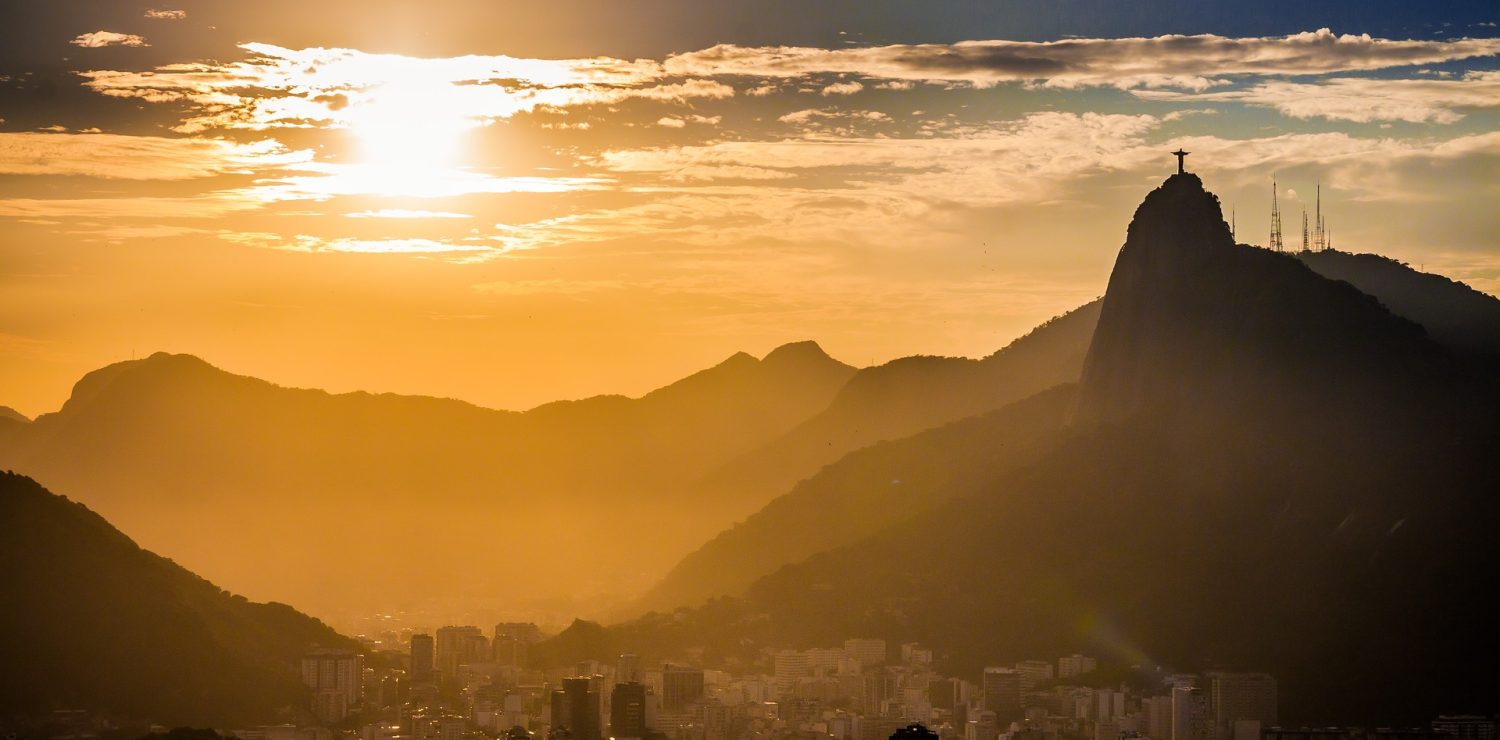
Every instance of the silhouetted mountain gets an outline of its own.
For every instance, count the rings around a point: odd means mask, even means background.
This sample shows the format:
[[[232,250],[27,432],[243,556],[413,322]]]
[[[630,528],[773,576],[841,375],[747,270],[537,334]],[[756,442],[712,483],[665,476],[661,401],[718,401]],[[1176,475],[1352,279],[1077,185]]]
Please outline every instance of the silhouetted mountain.
[[[160,354],[103,368],[82,378],[62,410],[0,432],[0,464],[43,478],[124,526],[144,542],[241,591],[289,598],[320,614],[405,604],[436,594],[505,600],[526,596],[581,598],[647,585],[705,536],[764,503],[706,501],[687,488],[707,471],[784,433],[825,406],[854,371],[807,342],[778,349],[762,361],[743,354],[638,399],[601,397],[544,406],[524,413],[494,411],[447,399],[292,389],[222,371],[192,356]],[[274,544],[253,558],[222,543],[233,537]],[[513,568],[516,552],[547,553],[546,561]],[[630,558],[604,557],[629,541]]]
[[[733,461],[710,474],[699,487],[714,498],[764,503],[769,495],[779,495],[846,454],[880,441],[900,439],[957,420],[997,409],[1051,387],[1077,381],[1098,314],[1098,300],[1044,323],[995,353],[980,360],[914,355],[857,371],[826,408],[768,444]],[[656,608],[676,606],[718,593],[735,593],[739,584],[668,582],[655,590],[645,603]]]
[[[27,417],[11,408],[4,406],[0,406],[0,420],[5,420],[25,423],[30,421]]]
[[[900,440],[881,442],[847,455],[805,480],[752,516],[722,533],[683,560],[642,601],[642,608],[669,609],[682,605],[695,605],[712,596],[741,594],[755,579],[820,552],[852,544],[935,507],[954,496],[967,492],[1005,471],[1035,460],[1066,420],[1073,404],[1073,385],[1053,389],[995,411],[965,419]]]
[[[1373,296],[1393,312],[1422,325],[1432,339],[1453,350],[1491,360],[1500,359],[1500,300],[1442,275],[1420,272],[1399,261],[1373,254],[1354,254],[1332,250],[1317,252],[1301,252],[1297,256],[1312,269],[1325,277],[1350,283],[1363,292]]]
[[[1475,598],[1492,590],[1488,564],[1500,561],[1493,525],[1500,513],[1500,438],[1493,423],[1496,383],[1455,359],[1414,325],[1348,284],[1321,277],[1294,257],[1233,244],[1216,200],[1194,175],[1177,175],[1146,197],[1136,213],[1110,282],[1081,383],[1074,423],[1030,464],[1003,470],[969,494],[959,483],[944,503],[849,546],[829,550],[758,580],[743,599],[723,599],[670,615],[652,615],[610,630],[613,642],[641,651],[684,652],[747,662],[765,647],[827,645],[857,634],[935,646],[946,668],[976,675],[981,665],[1084,651],[1121,664],[1161,665],[1181,670],[1223,667],[1268,670],[1280,679],[1283,723],[1418,723],[1441,711],[1494,712],[1500,680],[1488,664],[1500,642]],[[954,480],[982,480],[996,453],[961,463]]]
[[[318,621],[282,604],[249,602],[140,547],[86,507],[51,493],[27,477],[0,471],[0,519],[8,527],[0,542],[0,592],[7,607],[0,609],[0,666],[0,715],[36,715],[58,708],[93,710],[143,720],[220,726],[271,722],[305,715],[311,696],[300,680],[300,656],[314,646],[352,648],[356,645]],[[257,545],[247,539],[225,545],[254,549]]]

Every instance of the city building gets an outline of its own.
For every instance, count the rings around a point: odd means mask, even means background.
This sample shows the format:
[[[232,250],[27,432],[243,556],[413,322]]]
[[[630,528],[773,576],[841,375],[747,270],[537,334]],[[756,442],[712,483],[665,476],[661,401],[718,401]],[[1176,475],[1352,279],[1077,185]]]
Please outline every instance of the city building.
[[[573,677],[563,679],[561,688],[553,692],[551,698],[551,723],[553,731],[564,727],[573,740],[601,740],[600,711],[600,700],[592,677]]]
[[[1014,667],[1022,675],[1022,691],[1031,691],[1038,683],[1054,678],[1054,666],[1050,661],[1042,660],[1027,660],[1016,663]]]
[[[493,659],[496,663],[506,666],[526,666],[529,647],[541,641],[541,631],[535,623],[503,622],[495,625],[493,638],[491,642]]]
[[[438,672],[445,678],[451,678],[457,675],[459,666],[469,664],[474,654],[478,646],[475,640],[485,640],[479,627],[469,626],[445,626],[437,630],[435,642],[435,661]]]
[[[1097,668],[1097,661],[1093,658],[1077,654],[1058,659],[1057,678],[1070,678],[1080,676],[1091,672]]]
[[[704,695],[704,673],[701,669],[682,666],[664,665],[662,675],[662,711],[670,713],[681,712],[702,699]]]
[[[1001,723],[1007,723],[1020,717],[1023,708],[1021,699],[1022,685],[1022,675],[1017,669],[1001,667],[986,667],[983,672],[981,687],[983,708],[993,712]]]
[[[1497,740],[1497,724],[1494,718],[1475,715],[1441,715],[1430,724],[1434,731],[1450,734],[1457,740]]]
[[[352,708],[358,705],[362,695],[364,669],[363,656],[353,651],[333,650],[317,650],[302,657],[301,672],[304,684],[313,690],[313,711],[318,718],[326,722],[337,722],[343,720]]]
[[[646,688],[643,684],[631,681],[617,684],[612,691],[610,719],[610,737],[619,740],[647,737],[647,697]]]
[[[860,661],[861,665],[868,667],[882,665],[886,662],[888,654],[886,641],[882,639],[852,638],[844,641],[844,651],[850,657]]]
[[[426,634],[412,634],[410,642],[410,668],[412,680],[416,682],[424,682],[429,680],[435,669],[435,650],[433,636]]]
[[[1172,740],[1213,740],[1213,724],[1208,691],[1196,687],[1180,686],[1172,690]]]
[[[1233,731],[1236,722],[1248,720],[1258,722],[1261,728],[1278,726],[1278,705],[1277,682],[1272,676],[1262,673],[1209,672],[1205,675],[1216,736],[1220,740],[1226,740],[1235,735]],[[1258,736],[1260,728],[1254,728],[1254,734]]]

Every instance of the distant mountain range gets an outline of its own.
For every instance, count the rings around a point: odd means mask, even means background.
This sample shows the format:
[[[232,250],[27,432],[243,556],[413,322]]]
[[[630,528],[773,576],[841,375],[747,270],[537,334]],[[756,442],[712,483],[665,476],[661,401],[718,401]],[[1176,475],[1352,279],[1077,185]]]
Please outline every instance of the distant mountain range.
[[[759,360],[745,353],[637,399],[609,396],[548,404],[523,413],[495,411],[445,399],[293,389],[225,372],[193,356],[161,354],[109,366],[84,376],[61,411],[34,419],[0,419],[0,464],[32,475],[94,507],[146,543],[252,595],[286,599],[324,616],[409,606],[429,598],[543,605],[565,612],[603,608],[599,597],[639,594],[685,554],[845,453],[879,439],[903,437],[1076,378],[1094,313],[1084,308],[985,360],[916,358],[858,372],[806,341],[781,347]],[[231,537],[258,542],[254,556],[221,544]]]
[[[1474,599],[1493,590],[1487,564],[1500,561],[1493,525],[1500,511],[1500,432],[1492,420],[1500,395],[1493,366],[1470,359],[1496,349],[1482,341],[1484,329],[1441,330],[1458,315],[1437,306],[1487,298],[1388,262],[1366,272],[1367,256],[1332,254],[1292,256],[1234,244],[1216,198],[1192,174],[1173,176],[1141,203],[1117,261],[1076,391],[1060,388],[991,414],[850,455],[684,561],[676,573],[747,575],[734,561],[765,560],[773,564],[742,595],[604,628],[580,623],[536,651],[541,660],[564,662],[627,648],[659,656],[694,654],[729,665],[748,665],[766,647],[829,645],[854,635],[923,642],[937,649],[943,669],[976,673],[981,666],[1083,651],[1114,663],[1186,670],[1222,667],[1268,670],[1281,680],[1282,719],[1296,723],[1421,723],[1440,711],[1493,712],[1500,682],[1488,664],[1497,647],[1488,613]],[[891,484],[911,478],[915,495],[904,501]]]
[[[24,424],[0,425],[0,464],[31,475],[93,506],[146,543],[252,594],[287,599],[321,614],[402,606],[434,595],[514,599],[529,595],[589,594],[616,579],[644,582],[725,523],[764,502],[683,499],[683,489],[716,465],[781,434],[825,406],[854,371],[809,344],[783,346],[762,360],[743,354],[638,399],[606,397],[550,404],[525,413],[495,411],[444,399],[292,389],[224,372],[192,356],[160,354],[103,368],[83,377],[62,409]],[[255,553],[223,546],[241,540]],[[629,557],[605,558],[605,552],[629,552]]]
[[[0,667],[0,715],[31,715],[56,709],[86,709],[120,718],[217,727],[270,723],[306,717],[311,696],[300,680],[300,656],[314,646],[351,649],[357,646],[318,621],[282,604],[249,602],[140,547],[86,507],[49,492],[27,477],[0,471],[0,520],[6,523],[5,537],[0,537],[0,589],[5,605],[0,611]],[[224,547],[249,547],[248,542],[229,540]]]

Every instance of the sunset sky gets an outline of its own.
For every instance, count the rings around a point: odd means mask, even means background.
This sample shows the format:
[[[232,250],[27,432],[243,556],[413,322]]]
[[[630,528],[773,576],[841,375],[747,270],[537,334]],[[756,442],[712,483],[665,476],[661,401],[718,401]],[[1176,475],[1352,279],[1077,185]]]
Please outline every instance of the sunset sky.
[[[1240,242],[1266,244],[1274,172],[1291,244],[1300,245],[1300,216],[1320,181],[1335,248],[1385,254],[1497,294],[1500,280],[1500,12],[1494,2],[1117,3],[1094,0],[995,3],[777,2],[222,2],[12,2],[0,14],[0,403],[30,415],[56,410],[83,372],[159,350],[196,354],[226,369],[289,385],[449,396],[503,409],[601,393],[639,394],[743,350],[759,355],[784,342],[814,338],[834,357],[859,366],[911,354],[986,355],[1045,319],[1101,295],[1134,205],[1175,168],[1174,148],[1234,212]]]

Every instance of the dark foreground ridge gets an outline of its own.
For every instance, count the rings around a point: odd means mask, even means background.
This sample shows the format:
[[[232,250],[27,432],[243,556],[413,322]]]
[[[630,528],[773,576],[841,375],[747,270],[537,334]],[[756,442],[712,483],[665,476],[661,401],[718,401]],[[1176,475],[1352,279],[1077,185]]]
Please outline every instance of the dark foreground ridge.
[[[255,603],[224,591],[171,562],[141,548],[86,507],[49,492],[25,476],[0,471],[0,518],[8,527],[0,542],[0,589],[8,604],[0,613],[0,630],[10,637],[0,644],[0,714],[35,716],[56,708],[82,708],[119,718],[223,727],[295,720],[310,706],[310,695],[298,674],[301,656],[314,646],[353,649],[355,644],[318,621],[280,603]],[[251,541],[225,542],[250,557]]]

